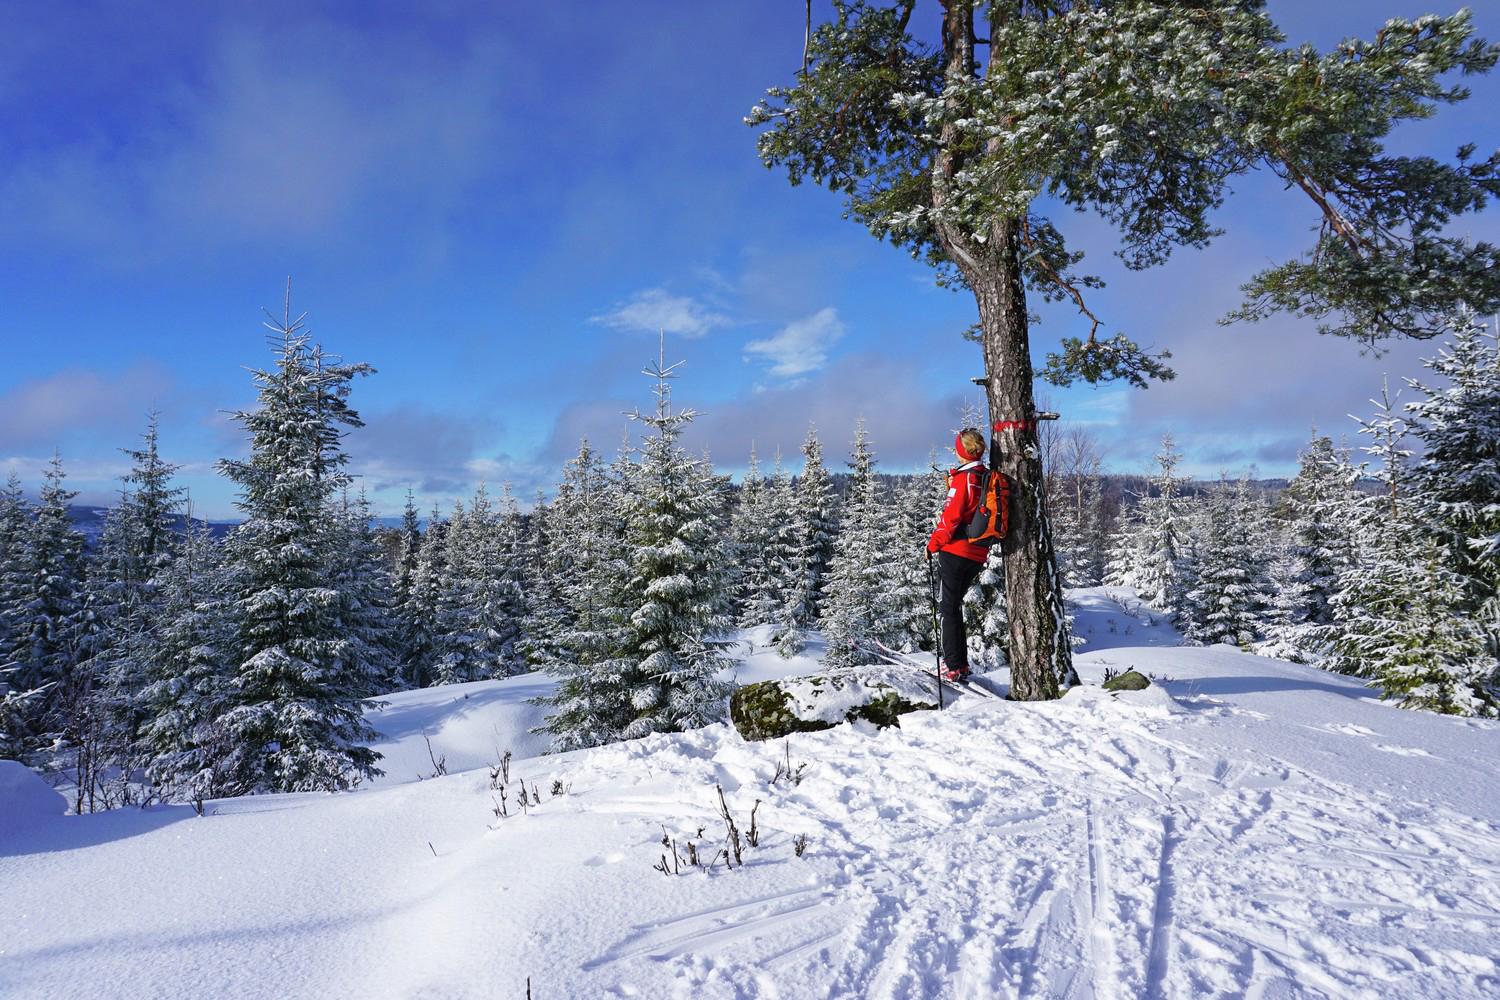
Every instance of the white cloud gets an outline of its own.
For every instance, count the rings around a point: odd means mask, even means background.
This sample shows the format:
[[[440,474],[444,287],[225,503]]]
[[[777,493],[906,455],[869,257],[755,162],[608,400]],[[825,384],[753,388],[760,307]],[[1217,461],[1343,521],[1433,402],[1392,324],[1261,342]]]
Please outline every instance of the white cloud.
[[[847,332],[834,307],[826,307],[812,315],[792,322],[771,338],[749,342],[745,348],[747,355],[759,355],[773,364],[769,370],[772,375],[785,378],[792,378],[821,368],[826,364],[829,347]]]
[[[640,291],[608,313],[593,317],[590,321],[623,330],[654,332],[661,330],[691,338],[702,337],[714,328],[727,325],[731,322],[727,316],[711,311],[695,299],[685,296],[674,296],[659,287]]]
[[[22,382],[0,391],[0,448],[34,448],[45,454],[71,432],[96,432],[117,429],[122,426],[144,429],[148,410],[174,390],[172,376],[157,364],[137,364],[117,373],[108,374],[88,369],[72,368]]]

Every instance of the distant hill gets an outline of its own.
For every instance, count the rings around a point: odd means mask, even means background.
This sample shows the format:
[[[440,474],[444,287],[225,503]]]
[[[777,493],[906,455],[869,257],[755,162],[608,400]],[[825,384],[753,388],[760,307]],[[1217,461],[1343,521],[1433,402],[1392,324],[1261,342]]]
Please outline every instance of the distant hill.
[[[84,536],[89,545],[95,544],[103,531],[105,520],[111,508],[79,505],[69,505],[69,515],[74,525]],[[206,524],[212,536],[216,539],[221,539],[228,534],[237,522],[204,521],[200,519],[193,519],[197,524]],[[177,529],[184,529],[187,519],[180,515],[175,519]]]

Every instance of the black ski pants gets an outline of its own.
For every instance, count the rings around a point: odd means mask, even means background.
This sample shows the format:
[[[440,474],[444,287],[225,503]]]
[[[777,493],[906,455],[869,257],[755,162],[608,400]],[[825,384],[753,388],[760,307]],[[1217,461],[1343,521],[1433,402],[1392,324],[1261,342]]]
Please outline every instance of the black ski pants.
[[[969,662],[963,612],[963,599],[983,567],[982,563],[947,552],[938,552],[936,558],[939,587],[938,603],[941,617],[941,644],[945,666],[951,669],[966,667]]]

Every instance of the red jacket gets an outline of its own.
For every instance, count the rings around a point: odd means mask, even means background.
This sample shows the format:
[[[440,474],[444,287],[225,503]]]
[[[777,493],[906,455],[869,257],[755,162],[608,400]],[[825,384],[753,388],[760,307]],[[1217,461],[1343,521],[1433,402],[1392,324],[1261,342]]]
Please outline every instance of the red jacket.
[[[960,537],[955,539],[955,533],[962,534],[980,503],[985,468],[977,459],[950,471],[948,497],[936,527],[930,535],[927,548],[929,552],[943,551],[981,563],[987,561],[989,550]]]

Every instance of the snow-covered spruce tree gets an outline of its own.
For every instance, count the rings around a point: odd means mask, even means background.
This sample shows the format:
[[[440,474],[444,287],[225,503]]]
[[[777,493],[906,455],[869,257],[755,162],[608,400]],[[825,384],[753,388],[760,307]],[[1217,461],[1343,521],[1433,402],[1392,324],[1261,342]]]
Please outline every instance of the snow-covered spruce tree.
[[[29,722],[46,688],[21,687],[19,660],[24,633],[23,623],[29,620],[26,597],[29,590],[28,577],[24,570],[27,540],[30,532],[31,513],[17,475],[13,470],[0,493],[0,759],[20,759],[33,749]]]
[[[636,719],[630,687],[637,677],[635,660],[629,655],[632,647],[630,585],[632,572],[624,515],[626,484],[634,479],[628,449],[623,446],[615,463],[606,469],[586,440],[566,467],[551,510],[557,526],[547,562],[559,574],[561,607],[551,640],[553,654],[545,668],[559,679],[553,696],[545,701],[553,708],[544,730],[551,735],[554,752],[596,746],[619,740]]]
[[[1197,610],[1191,597],[1208,562],[1211,551],[1211,538],[1219,527],[1213,523],[1216,515],[1223,513],[1224,505],[1210,502],[1211,494],[1207,496],[1180,495],[1176,504],[1176,553],[1174,577],[1174,589],[1177,596],[1171,617],[1181,630],[1185,631],[1194,619]],[[1142,544],[1150,544],[1149,536]]]
[[[1081,513],[1078,525],[1079,543],[1075,551],[1073,567],[1080,586],[1097,586],[1103,583],[1108,539],[1107,521],[1104,500],[1104,481],[1099,468],[1096,464],[1083,478],[1083,487],[1079,507]]]
[[[729,687],[716,676],[730,666],[724,634],[731,625],[724,541],[728,528],[722,484],[705,461],[691,457],[678,443],[683,428],[696,416],[692,409],[672,409],[671,384],[677,365],[666,366],[663,358],[644,372],[655,380],[656,407],[650,414],[634,413],[633,418],[649,429],[641,441],[639,462],[626,484],[623,506],[630,572],[628,642],[616,655],[625,662],[620,687],[633,716],[620,735],[628,739],[654,732],[688,730],[722,719]]]
[[[519,549],[521,526],[520,515],[508,485],[503,488],[499,510],[492,503],[485,485],[481,483],[467,511],[457,506],[450,521],[447,544],[447,571],[444,577],[439,615],[438,650],[434,668],[436,683],[448,684],[509,675],[519,669],[524,658],[517,646],[526,609]]]
[[[333,526],[336,537],[332,549],[332,582],[340,597],[345,637],[352,647],[347,655],[351,660],[361,663],[371,686],[367,689],[370,694],[384,693],[399,687],[400,640],[395,593],[380,542],[376,535],[369,500],[363,488],[352,499],[347,485],[342,490]]]
[[[399,546],[396,555],[396,564],[392,584],[394,597],[398,605],[404,606],[411,596],[413,579],[420,556],[422,537],[419,514],[413,492],[408,488],[399,537]]]
[[[734,583],[738,621],[745,628],[772,622],[781,604],[781,595],[771,549],[771,539],[776,527],[773,521],[771,485],[761,473],[757,456],[752,444],[747,471],[738,493],[738,501],[732,517],[732,539],[735,552],[734,564],[738,570]]]
[[[1079,521],[1079,511],[1068,502],[1056,503],[1057,499],[1064,499],[1052,488],[1063,484],[1055,483],[1048,489],[1055,502],[1050,510],[1050,526],[1054,539],[1058,570],[1066,586],[1084,586],[1081,580],[1086,579],[1086,573],[1080,573],[1081,538],[1082,526]]]
[[[413,647],[417,641],[416,626],[410,615],[416,572],[420,559],[423,537],[419,513],[412,490],[408,489],[403,510],[402,523],[397,535],[393,569],[390,575],[392,627],[394,631],[393,646],[396,667],[395,686],[399,688],[415,687],[411,679],[410,665]]]
[[[123,449],[124,453],[131,461],[132,469],[125,477],[130,499],[129,505],[138,535],[139,557],[150,573],[154,573],[170,562],[175,554],[175,547],[180,538],[179,522],[186,489],[174,484],[173,478],[180,466],[164,461],[159,452],[159,414],[154,409],[149,413],[147,429],[142,436],[143,446],[138,449]]]
[[[1362,577],[1351,590],[1361,617],[1348,623],[1340,641],[1340,652],[1347,661],[1359,663],[1359,673],[1403,707],[1427,709],[1447,714],[1495,716],[1496,692],[1492,682],[1500,665],[1486,650],[1485,635],[1477,622],[1465,615],[1465,579],[1451,568],[1452,558],[1434,538],[1407,538],[1401,543],[1387,531],[1386,546],[1373,555]]]
[[[1299,472],[1278,500],[1285,524],[1286,544],[1273,569],[1275,584],[1269,613],[1268,644],[1261,651],[1306,662],[1318,662],[1327,652],[1327,629],[1334,620],[1333,599],[1337,591],[1339,577],[1355,559],[1354,529],[1362,494],[1356,488],[1362,472],[1352,464],[1346,449],[1337,448],[1329,437],[1315,435],[1301,455]]]
[[[178,466],[164,461],[159,452],[159,414],[151,411],[140,449],[122,449],[133,465],[124,478],[119,504],[107,514],[103,532],[87,559],[83,621],[80,631],[79,670],[89,676],[91,693],[75,711],[77,788],[93,797],[108,766],[129,770],[136,755],[133,747],[146,720],[137,700],[145,684],[154,641],[152,632],[162,613],[159,593],[161,578],[173,559],[180,536],[178,521],[185,489],[174,485],[172,478]]]
[[[1047,444],[1049,461],[1048,492],[1050,516],[1060,570],[1067,586],[1092,587],[1102,584],[1105,570],[1107,540],[1105,535],[1100,455],[1097,444],[1084,428],[1072,427]]]
[[[793,522],[795,542],[792,570],[774,637],[779,654],[787,658],[797,655],[805,646],[807,632],[822,620],[824,579],[833,558],[837,534],[837,524],[832,482],[822,458],[822,446],[814,428],[810,426],[802,447],[804,463],[802,475],[794,482],[795,518]]]
[[[524,626],[528,609],[528,598],[525,587],[529,552],[527,519],[523,516],[509,483],[504,483],[495,525],[487,600],[490,617],[490,640],[495,651],[495,659],[492,671],[496,676],[509,676],[528,670],[524,649]]]
[[[413,689],[436,684],[436,665],[439,655],[444,585],[448,575],[447,546],[448,525],[435,508],[431,513],[426,531],[422,533],[416,566],[413,571],[408,595],[400,610],[403,634],[401,675],[405,686]]]
[[[10,681],[18,668],[11,666],[0,667],[0,759],[22,759],[31,748],[26,738],[27,722],[33,704],[45,693],[44,689],[21,689]]]
[[[1180,616],[1187,639],[1202,643],[1226,643],[1248,649],[1259,636],[1268,601],[1268,576],[1267,521],[1263,503],[1250,492],[1248,479],[1242,478],[1233,488],[1222,479],[1203,503],[1203,517],[1197,521],[1202,535],[1198,540],[1191,590],[1184,595]]]
[[[860,646],[866,641],[899,642],[902,636],[901,618],[893,596],[897,588],[899,570],[895,548],[896,533],[891,528],[899,521],[875,473],[875,460],[862,417],[857,424],[848,480],[839,520],[838,546],[824,581],[823,627],[828,647],[826,662],[834,666],[867,662],[870,657]]]
[[[1141,506],[1137,503],[1128,508],[1123,508],[1116,520],[1115,530],[1108,538],[1105,557],[1104,585],[1108,587],[1134,588],[1138,586],[1143,556],[1139,546],[1144,536]]]
[[[152,613],[145,606],[148,573],[140,556],[138,524],[132,515],[129,488],[122,490],[119,504],[105,513],[103,528],[95,545],[84,553],[80,609],[75,626],[72,694],[66,708],[65,759],[59,762],[70,772],[75,792],[74,811],[79,814],[96,811],[104,798],[106,773],[119,774],[127,764],[130,740],[138,721],[133,699],[140,686],[139,658],[145,646],[140,623]]]
[[[604,471],[599,459],[586,438],[581,440],[579,453],[565,465],[553,497],[546,501],[540,493],[532,518],[536,549],[534,571],[527,589],[526,652],[531,661],[547,669],[557,665],[560,653],[558,638],[566,624],[569,613],[568,595],[573,585],[576,570],[575,535],[584,528],[585,508],[601,499],[596,494],[603,486]]]
[[[521,669],[536,669],[552,661],[554,653],[553,638],[556,626],[563,612],[563,603],[560,577],[549,566],[550,553],[554,550],[554,531],[556,526],[551,503],[542,489],[538,488],[534,496],[532,510],[524,519],[524,528],[517,545],[517,558],[522,575],[521,586],[525,599],[519,639],[516,645]]]
[[[1411,468],[1415,494],[1464,583],[1463,607],[1487,625],[1490,655],[1500,657],[1500,334],[1481,325],[1467,307],[1457,317],[1452,341],[1423,364],[1441,380],[1432,386],[1414,378],[1406,380],[1418,397],[1405,408],[1412,418],[1412,431],[1422,444],[1422,458]]]
[[[1170,433],[1163,437],[1160,451],[1156,454],[1157,470],[1150,480],[1149,493],[1139,500],[1140,526],[1135,548],[1139,562],[1134,575],[1136,587],[1140,598],[1168,616],[1177,616],[1183,601],[1179,570],[1183,509],[1181,488],[1185,480],[1175,474],[1182,457]]]
[[[937,644],[932,609],[935,598],[926,547],[927,540],[946,500],[947,478],[934,453],[929,458],[929,472],[898,482],[892,501],[895,511],[891,558],[895,579],[890,595],[893,615],[900,629],[899,638],[893,645],[909,651],[935,649]]]
[[[774,603],[763,621],[773,623],[773,637],[778,635],[787,597],[800,583],[800,561],[801,537],[798,531],[796,489],[777,449],[772,472],[766,484],[766,502],[770,530],[766,541],[767,549],[766,561]]]
[[[968,643],[970,665],[975,669],[984,671],[997,669],[1006,665],[1009,634],[1004,578],[1005,564],[998,549],[992,549],[973,586],[965,596],[964,606],[965,626]]]
[[[1362,497],[1356,513],[1356,559],[1339,575],[1337,591],[1332,601],[1334,621],[1326,630],[1332,652],[1331,665],[1340,671],[1364,677],[1404,705],[1457,714],[1494,714],[1496,703],[1493,681],[1496,662],[1488,650],[1485,633],[1467,613],[1465,581],[1452,569],[1452,555],[1436,540],[1428,509],[1411,491],[1409,428],[1386,387],[1376,405],[1376,415],[1359,423],[1373,443],[1362,448],[1377,462],[1378,493]]]
[[[463,683],[483,678],[487,652],[482,631],[482,616],[476,609],[485,555],[482,536],[487,532],[492,510],[486,485],[480,482],[468,509],[457,500],[447,519],[443,544],[445,556],[438,588],[431,672],[433,685]]]
[[[1445,74],[1489,71],[1500,52],[1472,36],[1472,14],[1388,22],[1373,42],[1347,41],[1328,53],[1288,45],[1259,0],[1221,0],[1189,4],[1142,0],[943,0],[940,25],[913,28],[916,0],[835,0],[832,21],[809,26],[803,70],[790,85],[773,87],[749,115],[763,163],[784,166],[793,184],[810,179],[846,197],[845,214],[904,247],[974,294],[985,360],[990,417],[1001,426],[1003,470],[1017,482],[1021,501],[1006,558],[1015,698],[1054,698],[1072,679],[1061,588],[1041,507],[1043,476],[1037,447],[1026,291],[1075,303],[1090,325],[1086,337],[1067,337],[1042,374],[1055,384],[1122,378],[1139,386],[1170,372],[1123,334],[1103,338],[1082,294],[1100,281],[1082,272],[1056,221],[1040,214],[1040,200],[1101,216],[1121,232],[1121,255],[1132,269],[1162,264],[1177,246],[1204,246],[1218,233],[1209,220],[1235,176],[1263,166],[1306,195],[1321,225],[1309,254],[1254,276],[1233,319],[1259,319],[1279,310],[1316,316],[1325,331],[1363,339],[1428,335],[1459,300],[1472,299],[1486,312],[1500,305],[1500,250],[1451,235],[1454,218],[1481,208],[1493,190],[1500,156],[1472,163],[1473,146],[1460,149],[1457,164],[1386,155],[1383,140],[1396,124],[1468,97],[1467,89],[1442,84]]]
[[[88,611],[92,620],[90,628],[102,632],[135,631],[144,606],[150,603],[154,576],[171,560],[178,535],[177,519],[185,489],[173,485],[172,478],[178,466],[164,461],[159,454],[159,417],[155,411],[150,412],[141,449],[121,449],[133,464],[130,472],[125,475],[118,505],[108,512],[98,545],[88,560]]]
[[[255,371],[259,408],[233,414],[250,436],[250,458],[220,461],[219,468],[240,490],[236,504],[245,518],[226,540],[227,607],[236,634],[227,695],[204,742],[222,748],[225,757],[214,764],[224,793],[346,789],[375,773],[378,756],[366,746],[375,735],[362,718],[362,702],[380,678],[383,662],[363,658],[363,646],[352,638],[348,606],[338,586],[336,546],[344,541],[333,504],[347,480],[341,443],[345,428],[363,425],[347,402],[352,380],[373,371],[368,365],[337,363],[312,346],[300,316],[294,320],[288,307],[283,319],[269,322],[277,358],[273,368]]]
[[[225,771],[230,749],[222,744],[226,733],[214,725],[230,695],[228,665],[232,663],[235,638],[220,544],[215,543],[206,524],[193,521],[189,505],[183,533],[175,546],[176,556],[157,576],[160,612],[150,630],[151,649],[144,659],[144,675],[135,703],[142,718],[132,762],[143,768],[151,785],[164,799],[193,800],[228,794],[234,787]]]
[[[30,700],[18,720],[19,739],[36,750],[56,739],[66,739],[72,728],[71,707],[80,706],[91,693],[90,678],[78,671],[82,605],[84,538],[73,526],[68,507],[76,493],[64,488],[65,474],[60,456],[55,454],[45,473],[43,486],[22,540],[12,615],[15,636],[10,665],[14,670],[8,682],[17,691],[43,690],[41,696]]]

